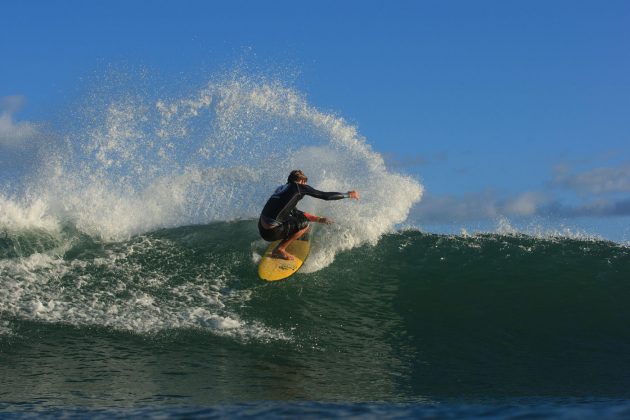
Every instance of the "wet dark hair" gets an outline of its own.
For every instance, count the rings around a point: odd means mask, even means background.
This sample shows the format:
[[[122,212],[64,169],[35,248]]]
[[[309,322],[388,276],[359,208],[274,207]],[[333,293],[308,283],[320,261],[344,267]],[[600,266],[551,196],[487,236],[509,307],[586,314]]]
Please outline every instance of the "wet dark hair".
[[[302,170],[293,170],[289,175],[287,181],[290,182],[296,182],[302,180],[307,181],[308,179],[306,175],[304,174]]]

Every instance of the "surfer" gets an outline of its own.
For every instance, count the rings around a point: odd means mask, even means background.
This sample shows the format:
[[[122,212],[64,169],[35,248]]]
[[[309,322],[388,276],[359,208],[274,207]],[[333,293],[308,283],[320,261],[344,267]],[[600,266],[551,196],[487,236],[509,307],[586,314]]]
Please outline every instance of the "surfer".
[[[300,170],[292,170],[288,177],[287,183],[277,188],[264,207],[260,216],[258,226],[261,237],[270,242],[282,240],[272,253],[272,257],[288,260],[292,260],[296,258],[287,252],[286,248],[294,241],[301,237],[309,230],[309,222],[329,224],[334,223],[331,219],[317,216],[301,211],[296,208],[297,203],[306,195],[325,200],[337,200],[345,198],[359,199],[359,194],[355,191],[350,191],[346,193],[336,192],[322,192],[307,185],[308,177]]]

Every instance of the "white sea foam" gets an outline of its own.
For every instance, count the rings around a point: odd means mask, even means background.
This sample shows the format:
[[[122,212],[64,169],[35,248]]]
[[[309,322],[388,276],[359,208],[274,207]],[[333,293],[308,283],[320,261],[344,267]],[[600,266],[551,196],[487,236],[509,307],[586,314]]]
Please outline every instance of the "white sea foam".
[[[48,206],[45,201],[40,198],[30,199],[26,198],[19,200],[6,198],[0,191],[0,228],[4,230],[10,230],[39,229],[56,232],[60,230],[59,220],[51,215],[48,210]]]
[[[516,221],[511,220],[506,217],[502,216],[496,219],[494,223],[481,226],[460,226],[458,225],[446,226],[431,230],[434,232],[460,236],[464,238],[468,238],[480,235],[516,236],[521,235],[543,240],[551,240],[551,241],[568,239],[582,241],[607,241],[611,240],[595,233],[586,228],[568,224],[564,224],[555,220],[543,220],[539,218],[526,220],[520,219]],[[620,245],[628,245],[622,241],[616,241]],[[424,231],[424,229],[415,227],[418,231]]]
[[[246,291],[230,290],[228,284],[231,279],[229,268],[222,268],[209,261],[201,264],[198,271],[207,272],[207,276],[199,275],[180,284],[173,284],[181,275],[178,270],[164,273],[162,266],[148,267],[137,262],[135,255],[163,253],[163,259],[177,257],[178,249],[168,241],[145,238],[144,240],[119,245],[121,249],[107,253],[106,257],[90,260],[65,260],[57,256],[44,253],[36,253],[26,257],[11,259],[0,259],[0,313],[25,320],[85,326],[96,325],[122,331],[145,334],[175,329],[197,329],[209,331],[214,334],[245,339],[280,340],[289,339],[283,332],[269,328],[256,321],[244,322],[234,310],[250,299],[251,294]],[[9,335],[12,329],[0,327],[0,335]],[[183,262],[180,269],[188,269]]]
[[[516,224],[505,217],[501,217],[496,221],[496,226],[493,232],[502,235],[518,235],[520,234],[530,236],[539,239],[571,239],[585,241],[601,241],[605,240],[601,235],[590,233],[586,229],[569,226],[560,225],[551,227],[539,221],[532,221]]]
[[[0,337],[11,337],[16,335],[9,321],[1,320],[0,321]]]

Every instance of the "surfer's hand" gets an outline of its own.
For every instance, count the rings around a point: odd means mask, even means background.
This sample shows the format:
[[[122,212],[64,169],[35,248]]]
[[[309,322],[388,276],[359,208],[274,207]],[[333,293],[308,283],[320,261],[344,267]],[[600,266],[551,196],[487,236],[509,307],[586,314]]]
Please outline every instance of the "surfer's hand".
[[[321,223],[329,225],[334,223],[335,222],[331,219],[323,217],[320,217],[318,221],[320,223]]]
[[[355,199],[355,200],[359,200],[359,194],[358,192],[353,190],[348,192],[349,197]]]

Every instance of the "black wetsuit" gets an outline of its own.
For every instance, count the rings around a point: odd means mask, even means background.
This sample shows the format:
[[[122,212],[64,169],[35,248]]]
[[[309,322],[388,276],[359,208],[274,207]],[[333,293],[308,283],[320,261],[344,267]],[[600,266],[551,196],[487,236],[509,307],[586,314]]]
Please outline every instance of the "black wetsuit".
[[[289,238],[294,234],[308,225],[308,220],[304,213],[296,208],[297,203],[306,195],[325,200],[337,200],[349,197],[349,193],[331,192],[323,192],[315,189],[305,184],[299,184],[295,182],[290,182],[277,188],[273,195],[269,198],[260,215],[258,226],[261,237],[268,241],[272,241]]]

